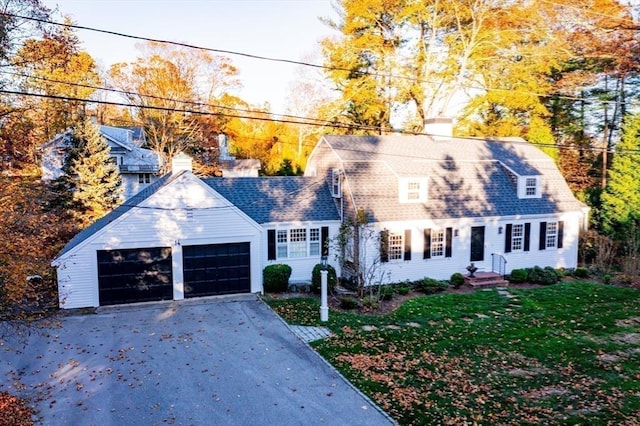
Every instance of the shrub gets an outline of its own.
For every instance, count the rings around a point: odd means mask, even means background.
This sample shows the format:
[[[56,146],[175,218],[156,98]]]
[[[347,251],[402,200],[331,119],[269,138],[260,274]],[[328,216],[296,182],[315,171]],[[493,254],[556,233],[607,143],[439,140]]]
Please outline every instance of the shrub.
[[[348,297],[344,297],[340,298],[340,306],[342,309],[349,310],[354,309],[358,307],[358,300],[353,297],[346,296]]]
[[[313,269],[312,274],[312,291],[317,294],[320,294],[321,290],[321,276],[322,264],[316,264]],[[336,272],[334,267],[330,265],[327,265],[328,274],[327,279],[328,293],[332,293],[337,285],[337,277]]]
[[[393,293],[393,288],[390,286],[382,286],[380,289],[380,299],[384,301],[388,301],[393,299],[394,291]]]
[[[587,278],[589,275],[588,269],[583,267],[577,267],[574,272],[574,276],[578,278]]]
[[[410,293],[411,289],[411,287],[407,285],[401,285],[396,287],[396,290],[399,295],[406,295]]]
[[[605,274],[602,279],[603,279],[603,283],[608,285],[609,284],[611,283],[611,276],[607,274]]]
[[[364,296],[362,300],[362,304],[365,309],[369,310],[373,310],[378,309],[379,305],[379,301],[377,296]]]
[[[527,279],[527,271],[524,269],[513,269],[510,274],[509,277],[509,281],[513,283],[522,283],[526,281]]]
[[[451,285],[455,288],[458,288],[464,284],[464,277],[462,273],[456,272],[451,275],[450,280]]]
[[[542,278],[540,282],[541,284],[546,285],[550,285],[555,284],[559,281],[559,277],[556,271],[553,267],[548,266],[543,269]]]
[[[425,278],[418,282],[418,289],[423,292],[427,294],[432,294],[440,292],[446,290],[449,286],[448,282],[440,280],[429,278]]]
[[[266,266],[263,271],[263,275],[264,291],[270,293],[275,293],[286,292],[288,288],[289,276],[290,278],[292,270],[290,266],[285,264],[275,264]]]

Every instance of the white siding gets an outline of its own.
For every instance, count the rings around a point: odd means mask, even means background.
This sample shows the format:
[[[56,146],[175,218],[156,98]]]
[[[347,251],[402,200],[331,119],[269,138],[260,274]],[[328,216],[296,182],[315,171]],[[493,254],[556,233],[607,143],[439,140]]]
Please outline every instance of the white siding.
[[[416,280],[426,277],[438,279],[449,279],[451,275],[456,272],[467,274],[466,268],[470,263],[471,228],[477,226],[485,226],[484,260],[474,262],[480,271],[492,271],[492,253],[503,255],[507,261],[506,270],[508,274],[512,269],[539,266],[546,266],[572,268],[577,266],[579,228],[582,221],[582,213],[576,212],[554,216],[521,217],[510,219],[487,218],[465,219],[454,221],[421,221],[377,223],[374,227],[377,236],[381,230],[386,229],[393,233],[404,234],[405,230],[411,230],[411,260],[392,260],[379,264],[377,276],[383,277],[383,282],[397,282],[407,280]],[[424,229],[445,229],[450,226],[453,231],[451,257],[423,259]],[[507,223],[531,223],[530,240],[530,251],[505,253],[505,232]],[[563,248],[539,250],[539,223],[551,221],[564,221]],[[367,261],[370,266],[379,255],[379,240],[376,238],[369,241],[367,249]],[[502,233],[498,232],[502,226]]]
[[[262,292],[261,250],[263,231],[258,225],[194,176],[189,174],[161,189],[138,207],[134,208],[95,234],[89,239],[59,259],[58,278],[61,307],[68,308],[98,306],[97,251],[121,248],[161,247],[172,247],[174,290],[174,298],[183,298],[182,266],[181,247],[187,245],[249,242],[251,246],[251,292]]]

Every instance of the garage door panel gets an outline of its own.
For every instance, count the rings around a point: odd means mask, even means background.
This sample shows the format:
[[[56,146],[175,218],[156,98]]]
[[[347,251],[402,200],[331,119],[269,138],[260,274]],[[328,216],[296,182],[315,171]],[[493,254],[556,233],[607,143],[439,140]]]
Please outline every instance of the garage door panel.
[[[202,296],[250,292],[250,243],[236,243],[190,246],[183,246],[184,289],[186,298]]]
[[[158,247],[154,248],[146,248],[98,251],[98,280],[100,305],[107,305],[172,299],[173,295],[171,249],[167,247]]]

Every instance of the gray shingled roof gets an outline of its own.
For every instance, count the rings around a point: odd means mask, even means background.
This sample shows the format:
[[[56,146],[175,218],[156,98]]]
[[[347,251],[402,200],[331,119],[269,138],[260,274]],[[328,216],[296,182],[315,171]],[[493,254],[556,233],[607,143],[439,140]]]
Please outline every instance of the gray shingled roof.
[[[210,178],[203,181],[227,199],[255,221],[260,224],[272,222],[340,220],[336,205],[323,179],[313,177],[291,176],[283,177],[244,177]]]
[[[452,139],[447,142],[436,142],[425,136],[392,136],[326,136],[325,139],[341,159],[356,208],[362,208],[370,214],[375,221],[413,220],[423,218],[450,218],[547,214],[565,211],[575,211],[585,207],[574,196],[552,160],[536,147],[520,139],[502,140]],[[428,199],[426,203],[400,203],[399,177],[428,177]],[[518,199],[512,171],[522,176],[542,175],[542,199]]]
[[[112,222],[157,192],[160,188],[174,180],[185,172],[174,174],[169,174],[165,175],[130,198],[118,207],[75,235],[64,247],[54,260],[62,256],[80,244]]]

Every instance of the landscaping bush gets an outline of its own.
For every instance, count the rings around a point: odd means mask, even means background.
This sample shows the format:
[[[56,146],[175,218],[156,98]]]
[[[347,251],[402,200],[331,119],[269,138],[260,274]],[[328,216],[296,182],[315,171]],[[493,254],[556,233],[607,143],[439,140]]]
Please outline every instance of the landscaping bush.
[[[522,283],[526,281],[527,279],[527,270],[523,269],[513,269],[510,274],[508,278],[510,282],[515,283]]]
[[[589,275],[588,269],[583,267],[577,267],[574,272],[574,276],[578,278],[587,278]]]
[[[340,300],[340,307],[343,309],[347,310],[356,309],[358,306],[358,301],[354,297],[350,297],[348,296],[346,297],[341,297]]]
[[[380,287],[380,300],[389,300],[393,299],[393,287],[387,285],[383,285],[385,286]]]
[[[609,274],[605,274],[607,275],[604,275],[602,279],[603,279],[603,283],[609,285],[611,282],[611,276]]]
[[[363,297],[362,302],[363,307],[367,310],[373,310],[378,309],[379,305],[379,301],[377,296],[367,296]]]
[[[549,285],[554,284],[558,282],[558,277],[554,268],[550,267],[541,268],[540,266],[535,266],[532,268],[527,268],[527,281],[533,283],[545,285]]]
[[[448,282],[440,280],[429,278],[425,278],[418,282],[417,288],[421,291],[427,294],[432,294],[440,292],[446,290],[449,286]]]
[[[267,265],[263,271],[263,275],[264,291],[268,293],[279,293],[287,291],[289,279],[292,271],[291,266],[284,264]]]
[[[451,285],[455,288],[458,288],[464,284],[464,277],[462,273],[456,272],[451,275],[450,280]]]
[[[321,276],[322,264],[316,264],[313,269],[312,274],[312,291],[316,294],[320,294],[321,290]],[[327,277],[327,281],[328,293],[332,293],[337,285],[337,277],[336,272],[334,267],[330,265],[327,265],[328,274]]]
[[[396,290],[399,295],[406,295],[410,293],[411,289],[411,287],[407,285],[400,285],[396,287]]]

